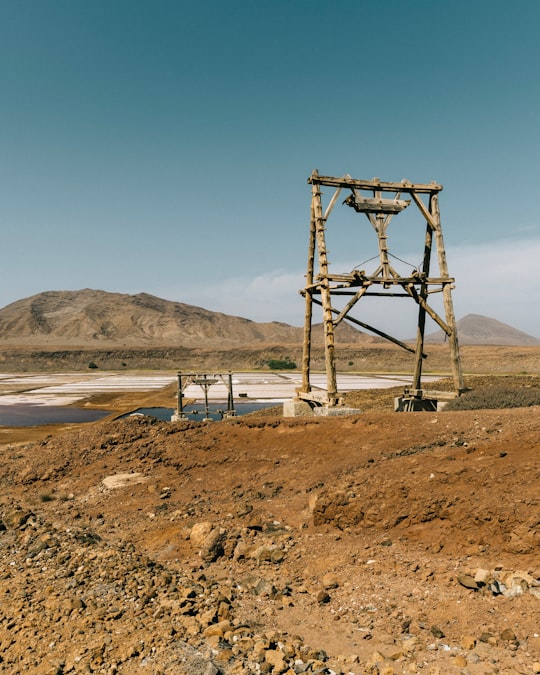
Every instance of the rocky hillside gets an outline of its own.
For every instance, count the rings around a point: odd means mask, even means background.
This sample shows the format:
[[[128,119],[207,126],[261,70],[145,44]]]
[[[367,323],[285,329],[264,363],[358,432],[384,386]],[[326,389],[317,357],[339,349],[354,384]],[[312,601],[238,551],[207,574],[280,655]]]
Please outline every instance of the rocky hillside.
[[[531,346],[540,345],[540,340],[495,319],[475,314],[469,314],[457,321],[458,337],[461,345],[493,345],[516,346]],[[433,343],[443,343],[446,337],[442,330],[426,336],[426,341]]]
[[[144,293],[133,295],[107,292],[99,290],[84,289],[79,291],[54,291],[41,293],[15,302],[0,310],[0,342],[6,345],[85,347],[94,346],[129,347],[151,346],[174,346],[210,348],[215,347],[226,348],[265,344],[302,344],[303,329],[279,322],[259,323],[243,318],[210,311],[196,306],[166,300]],[[372,342],[376,339],[366,335],[343,323],[335,334],[340,343]],[[319,325],[317,335],[322,342],[322,329]]]

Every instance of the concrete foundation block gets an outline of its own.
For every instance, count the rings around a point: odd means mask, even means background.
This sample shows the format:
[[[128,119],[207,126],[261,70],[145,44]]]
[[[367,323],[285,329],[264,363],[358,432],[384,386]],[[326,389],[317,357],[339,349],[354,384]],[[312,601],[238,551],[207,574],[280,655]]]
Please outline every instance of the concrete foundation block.
[[[444,404],[439,407],[440,403],[436,399],[420,398],[396,397],[394,400],[394,412],[409,412],[426,411],[430,412],[443,410]]]
[[[305,401],[298,399],[292,399],[283,402],[283,416],[288,417],[313,416],[313,410],[311,406]]]
[[[321,417],[336,417],[361,414],[362,411],[360,409],[343,406],[320,406],[313,409],[314,416]]]
[[[300,399],[293,399],[284,402],[283,407],[283,417],[290,417],[312,416],[319,417],[331,417],[352,415],[356,415],[362,412],[360,409],[343,406],[325,406],[315,405],[311,406],[308,402]]]

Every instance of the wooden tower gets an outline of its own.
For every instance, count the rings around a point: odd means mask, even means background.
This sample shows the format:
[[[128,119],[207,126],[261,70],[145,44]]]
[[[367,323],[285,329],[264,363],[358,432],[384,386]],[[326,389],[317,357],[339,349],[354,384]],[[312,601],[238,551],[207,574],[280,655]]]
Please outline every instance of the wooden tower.
[[[312,187],[311,212],[306,285],[301,292],[305,298],[305,313],[302,376],[302,384],[296,396],[312,405],[333,407],[340,404],[341,398],[337,390],[334,331],[341,321],[346,320],[390,341],[415,355],[415,367],[412,387],[405,390],[403,409],[429,409],[429,398],[422,388],[422,365],[424,357],[424,336],[426,315],[430,316],[446,334],[448,340],[455,397],[464,389],[451,291],[454,283],[448,271],[439,211],[438,196],[443,187],[435,182],[428,184],[413,184],[406,180],[399,182],[384,182],[376,178],[369,180],[356,180],[347,175],[341,178],[321,176],[315,170],[307,181]],[[343,204],[366,216],[376,234],[378,243],[378,265],[371,274],[355,267],[351,273],[331,273],[327,253],[326,230],[327,221],[343,190],[347,192]],[[351,316],[350,312],[361,299],[370,295],[408,298],[416,304],[418,313],[416,344],[415,348],[390,335]],[[408,276],[402,276],[393,267],[387,239],[387,230],[391,220],[409,206],[412,200],[426,226],[422,264]],[[310,371],[313,303],[322,306],[323,316],[327,392],[322,396],[311,390]],[[443,298],[444,317],[440,316],[429,303],[431,294],[440,292]],[[335,189],[325,209],[322,203],[322,185]],[[439,277],[429,276],[434,251],[437,257]]]

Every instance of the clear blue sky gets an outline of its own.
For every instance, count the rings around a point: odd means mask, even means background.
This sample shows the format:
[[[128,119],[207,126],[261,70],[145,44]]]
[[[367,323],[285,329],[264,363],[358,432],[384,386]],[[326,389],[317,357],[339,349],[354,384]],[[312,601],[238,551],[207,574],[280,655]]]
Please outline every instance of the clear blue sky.
[[[144,292],[258,320],[279,320],[301,325],[304,305],[296,290],[304,286],[310,195],[306,179],[314,168],[322,174],[442,183],[441,213],[451,275],[456,276],[455,307],[458,318],[470,312],[492,316],[540,338],[540,215],[536,207],[540,170],[540,2],[536,0],[414,0],[267,1],[95,0],[0,0],[0,224],[3,236],[0,306],[42,291],[93,288],[125,293]],[[334,250],[333,264],[359,263],[372,253],[353,252],[348,238]],[[404,240],[401,245],[417,256],[419,246]],[[409,334],[406,323],[394,333]],[[386,306],[381,319],[389,326]]]

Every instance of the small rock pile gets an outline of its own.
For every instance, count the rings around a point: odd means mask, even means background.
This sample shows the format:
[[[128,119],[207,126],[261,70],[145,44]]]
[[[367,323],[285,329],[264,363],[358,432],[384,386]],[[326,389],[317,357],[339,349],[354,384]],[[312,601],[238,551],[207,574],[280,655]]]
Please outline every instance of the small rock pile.
[[[489,570],[478,568],[472,573],[458,575],[457,579],[460,584],[466,588],[477,591],[483,594],[488,593],[496,596],[501,595],[508,598],[512,598],[528,593],[540,599],[540,580],[536,579],[530,574],[524,571],[510,571],[503,568],[498,568],[494,570]]]
[[[310,648],[301,638],[276,631],[258,633],[256,625],[238,616],[237,598],[244,592],[266,597],[288,594],[287,588],[278,589],[261,578],[211,580],[199,569],[179,574],[137,552],[132,545],[113,545],[88,529],[63,526],[45,521],[38,513],[19,507],[7,508],[0,516],[0,667],[3,672],[23,672],[56,675],[84,672],[107,673],[175,673],[197,675],[272,673],[352,673],[341,664],[331,665],[324,651]],[[192,539],[202,544],[201,557],[212,557],[224,542],[223,533],[206,522],[192,528]],[[267,559],[282,549],[270,543],[266,548],[260,544],[250,551],[250,556]]]

